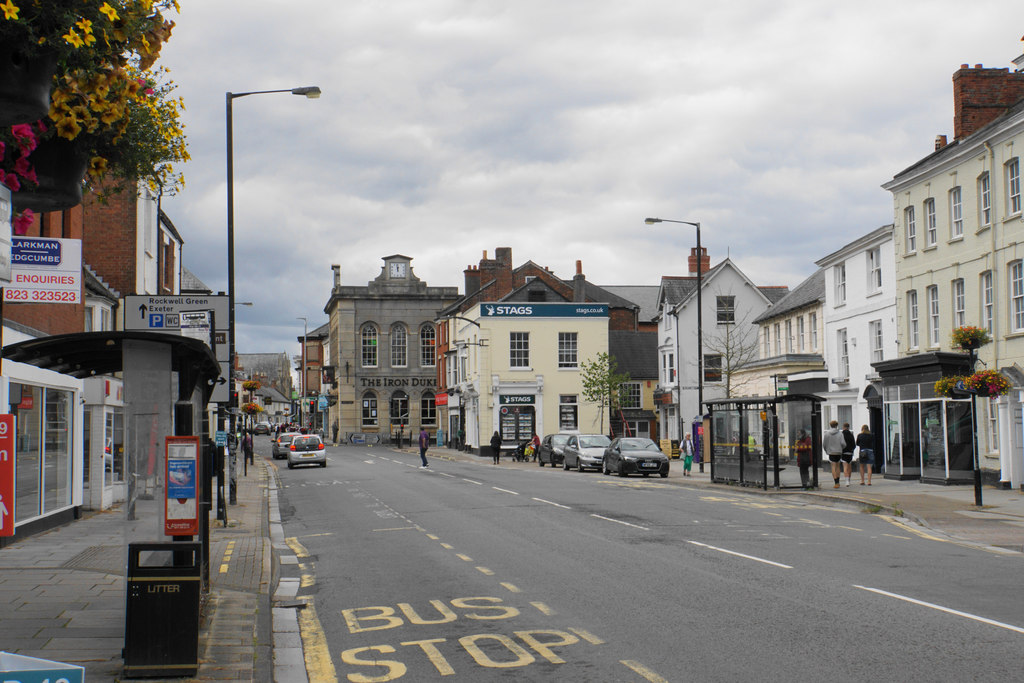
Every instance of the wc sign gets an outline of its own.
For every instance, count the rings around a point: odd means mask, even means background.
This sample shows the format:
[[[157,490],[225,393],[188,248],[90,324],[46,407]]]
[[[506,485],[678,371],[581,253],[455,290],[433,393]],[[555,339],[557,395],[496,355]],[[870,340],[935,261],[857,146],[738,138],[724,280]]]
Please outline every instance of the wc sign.
[[[14,435],[15,431],[15,416],[10,414],[2,414],[0,418],[0,536],[13,536],[15,531],[15,453],[14,449],[15,443]]]

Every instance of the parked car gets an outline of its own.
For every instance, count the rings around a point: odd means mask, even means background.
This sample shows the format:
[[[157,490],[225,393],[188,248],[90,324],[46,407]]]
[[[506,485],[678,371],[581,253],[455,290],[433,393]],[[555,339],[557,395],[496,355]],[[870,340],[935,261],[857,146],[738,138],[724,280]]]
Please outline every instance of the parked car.
[[[668,476],[669,470],[669,459],[651,439],[640,437],[619,437],[611,441],[604,451],[602,468],[605,475],[615,472],[622,477],[632,474],[641,474],[645,477],[654,473],[660,474],[663,478]]]
[[[547,435],[542,439],[537,458],[538,464],[542,467],[547,463],[553,467],[562,464],[563,460],[563,450],[569,438],[575,432],[561,432]]]
[[[271,431],[271,426],[269,422],[260,422],[255,425],[254,430],[254,434],[259,435],[269,435]]]
[[[290,447],[293,439],[298,436],[302,436],[297,432],[283,432],[278,436],[276,440],[272,441],[272,455],[273,459],[282,459],[287,457],[290,451]]]
[[[570,436],[563,449],[563,469],[567,470],[575,468],[581,472],[586,468],[601,469],[605,447],[609,446],[610,441],[608,437],[600,434],[579,434]]]
[[[289,470],[300,465],[314,464],[325,468],[327,464],[325,446],[319,435],[303,435],[299,434],[292,439],[287,457]]]

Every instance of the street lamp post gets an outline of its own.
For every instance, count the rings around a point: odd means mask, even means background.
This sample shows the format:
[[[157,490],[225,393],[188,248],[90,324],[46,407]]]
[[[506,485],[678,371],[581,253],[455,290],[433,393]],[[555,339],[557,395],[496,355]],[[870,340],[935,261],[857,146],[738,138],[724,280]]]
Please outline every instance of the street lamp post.
[[[703,338],[702,329],[703,325],[702,304],[702,269],[703,257],[701,245],[701,230],[699,222],[695,222],[656,218],[646,218],[644,222],[648,225],[665,222],[694,226],[696,230],[697,264],[697,344],[698,352],[697,356],[698,364],[698,413],[703,415],[704,365],[703,354]],[[703,458],[701,458],[701,472],[703,464]],[[680,434],[680,439],[684,435]]]
[[[306,357],[308,326],[308,321],[306,317],[295,317],[304,321],[304,328],[303,341],[301,355],[300,390],[301,394],[299,404],[299,424],[300,430],[304,426],[303,415],[303,408],[306,396]]]
[[[232,104],[234,99],[256,94],[289,93],[315,99],[322,93],[317,85],[296,88],[276,90],[254,91],[238,93],[227,92],[225,96],[226,112],[226,160],[227,182],[227,255],[228,297],[229,318],[228,322],[229,368],[228,385],[229,389],[228,418],[229,435],[235,436],[236,415],[238,408],[234,379],[235,357],[235,310],[234,244],[233,175],[233,115]],[[232,471],[229,501],[233,505],[236,501],[235,482]],[[223,460],[218,478],[223,482]]]

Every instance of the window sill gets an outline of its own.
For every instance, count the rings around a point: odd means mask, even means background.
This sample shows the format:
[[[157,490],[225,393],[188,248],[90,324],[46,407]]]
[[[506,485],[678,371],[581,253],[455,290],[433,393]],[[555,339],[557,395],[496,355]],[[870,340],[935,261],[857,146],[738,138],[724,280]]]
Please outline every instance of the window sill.
[[[975,233],[977,235],[989,230],[992,226],[991,223],[979,226]]]
[[[965,239],[964,238],[962,234],[961,235],[950,237],[950,238],[947,243],[949,244],[958,243],[956,242],[961,242]]]
[[[560,367],[559,366],[558,371],[563,372],[561,371],[572,372],[578,372],[580,367],[576,366],[574,367]]]
[[[929,252],[934,251],[938,248],[937,244],[933,244],[927,246],[922,249],[923,252]]]
[[[511,372],[532,372],[534,368],[530,367],[510,367],[509,370]]]

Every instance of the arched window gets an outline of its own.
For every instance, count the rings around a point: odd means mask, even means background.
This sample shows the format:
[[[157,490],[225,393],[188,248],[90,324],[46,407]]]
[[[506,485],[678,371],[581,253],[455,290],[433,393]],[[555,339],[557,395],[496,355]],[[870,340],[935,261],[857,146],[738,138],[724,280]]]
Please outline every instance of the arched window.
[[[409,399],[407,394],[402,391],[397,391],[391,395],[390,404],[390,423],[393,429],[397,429],[402,426],[408,430],[410,422],[409,417]]]
[[[437,419],[435,397],[433,393],[428,392],[422,395],[420,403],[420,422],[421,426],[430,427],[436,427]]]
[[[362,327],[361,334],[361,361],[362,367],[377,367],[378,363],[378,335],[376,327],[371,323],[367,323]]]
[[[420,338],[421,356],[420,363],[422,367],[434,367],[436,362],[436,343],[435,330],[433,325],[428,323],[423,325],[420,330]]]
[[[408,345],[406,328],[400,323],[396,323],[391,328],[390,342],[391,354],[391,367],[406,367],[408,364],[408,355],[407,351]]]
[[[361,423],[364,428],[369,427],[378,427],[377,398],[373,391],[368,391],[363,394],[362,401],[362,416]]]

